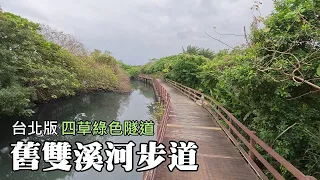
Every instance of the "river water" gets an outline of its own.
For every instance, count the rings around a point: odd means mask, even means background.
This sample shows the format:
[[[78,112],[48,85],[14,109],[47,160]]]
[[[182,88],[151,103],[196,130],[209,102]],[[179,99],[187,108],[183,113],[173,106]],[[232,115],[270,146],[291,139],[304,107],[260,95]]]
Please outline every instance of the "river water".
[[[13,136],[13,125],[17,120],[24,121],[27,125],[32,120],[38,120],[40,123],[46,120],[57,120],[59,124],[64,120],[74,120],[107,121],[108,124],[114,120],[123,122],[125,120],[150,120],[152,116],[154,104],[154,94],[151,86],[143,83],[135,81],[133,84],[133,92],[123,94],[111,92],[90,93],[85,95],[81,95],[56,102],[43,105],[37,107],[35,115],[29,119],[10,119],[1,120],[0,132],[1,136],[0,145],[0,180],[91,180],[111,180],[115,179],[120,180],[142,180],[142,172],[136,172],[137,165],[139,157],[134,153],[134,166],[131,172],[126,173],[120,165],[116,165],[114,171],[108,172],[105,165],[100,173],[92,168],[83,172],[77,172],[71,159],[70,162],[73,165],[70,172],[58,171],[42,172],[42,168],[50,166],[43,161],[43,156],[40,151],[39,170],[37,171],[23,170],[12,172],[12,157],[10,153],[12,148],[9,144],[22,140],[35,141],[40,142],[42,146],[44,141],[68,141],[74,146],[75,142],[90,143],[97,140],[103,144],[107,141],[111,141],[114,143],[126,143],[132,140],[136,145],[134,151],[139,150],[139,143],[146,143],[151,140],[156,140],[155,136],[109,136],[111,135],[98,136],[88,135],[84,136],[80,134],[73,136],[61,136],[61,126],[58,125],[58,136],[38,136],[34,135],[28,136]],[[105,157],[104,148],[100,153]],[[156,134],[156,125],[155,132]]]

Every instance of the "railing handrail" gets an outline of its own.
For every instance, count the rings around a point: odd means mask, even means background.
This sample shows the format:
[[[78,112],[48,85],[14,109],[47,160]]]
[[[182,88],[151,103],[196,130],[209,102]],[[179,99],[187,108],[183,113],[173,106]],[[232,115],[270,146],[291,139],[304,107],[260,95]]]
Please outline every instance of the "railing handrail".
[[[164,87],[160,84],[159,79],[152,78],[151,76],[144,75],[140,75],[137,77],[143,78],[148,80],[152,80],[152,84],[157,97],[158,97],[161,103],[165,105],[165,106],[160,123],[157,127],[157,141],[158,143],[162,143],[166,128],[168,119],[170,115],[171,109],[170,95]],[[156,171],[156,169],[151,169],[153,170],[146,171],[143,176],[143,180],[154,180]]]
[[[225,131],[228,135],[228,137],[233,139],[237,141],[231,133],[235,133],[247,147],[249,149],[249,154],[247,154],[246,159],[249,158],[250,165],[261,174],[257,174],[263,179],[268,179],[263,173],[261,169],[257,170],[258,166],[256,164],[252,165],[255,161],[248,155],[252,152],[256,158],[265,166],[276,179],[284,179],[279,173],[279,172],[274,169],[272,165],[267,162],[263,157],[256,149],[255,145],[253,145],[246,140],[236,128],[233,124],[234,123],[250,137],[250,140],[258,144],[270,155],[290,172],[298,179],[308,180],[315,179],[314,177],[305,175],[280,155],[264,142],[256,136],[254,132],[253,132],[238,120],[226,109],[222,106],[215,100],[211,97],[196,90],[186,86],[180,83],[168,79],[165,80],[174,87],[179,89],[180,91],[184,91],[189,93],[189,97],[192,95],[196,97],[190,98],[196,101],[198,99],[204,101],[209,104],[209,106],[215,110],[216,112],[224,121],[229,127],[229,134]],[[220,108],[231,120],[227,120],[219,110]],[[221,127],[223,124],[218,121]],[[210,101],[206,100],[205,98],[209,99]],[[219,108],[214,108],[216,106]],[[241,153],[246,153],[245,151]]]
[[[255,135],[255,132],[252,131],[244,125],[232,115],[229,111],[219,104],[216,100],[209,96],[201,92],[184,85],[180,83],[168,79],[165,80],[175,88],[190,98],[195,101],[201,100],[201,105],[212,114],[212,109],[216,113],[214,117],[217,122],[243,155],[250,165],[262,179],[268,179],[264,172],[255,164],[254,159],[256,158],[263,164],[276,179],[284,179],[278,171],[269,163],[265,159],[255,148],[256,143],[266,151],[270,155],[290,172],[297,178],[303,180],[317,180],[314,177],[305,175],[299,170],[295,167],[289,162],[276,152],[269,146]],[[165,104],[167,103],[165,111],[163,115],[162,119],[169,119],[170,103],[170,96],[166,89],[160,84],[158,79],[155,79],[148,75],[141,74],[139,77],[144,79],[153,80],[153,84],[156,92],[160,92],[159,97],[166,97]],[[234,133],[246,146],[249,150],[248,154],[242,147],[239,142],[233,135]],[[250,137],[250,142],[240,133],[234,125],[237,125],[246,135]],[[227,131],[227,127],[218,120],[222,119],[228,125],[229,129]],[[165,130],[161,130],[159,135],[163,136]],[[166,125],[167,122],[161,124],[161,128]],[[225,116],[221,113],[225,113],[229,119],[229,121]],[[210,110],[205,107],[210,105]],[[158,142],[163,140],[158,138]],[[208,103],[204,106],[204,102]]]

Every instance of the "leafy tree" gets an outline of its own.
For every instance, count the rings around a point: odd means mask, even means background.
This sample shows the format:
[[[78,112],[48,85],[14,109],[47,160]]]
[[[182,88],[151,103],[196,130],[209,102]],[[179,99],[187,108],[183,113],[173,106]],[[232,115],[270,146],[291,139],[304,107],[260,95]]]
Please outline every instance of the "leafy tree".
[[[200,55],[210,59],[213,59],[214,57],[215,56],[213,51],[209,49],[200,48],[196,46],[194,46],[188,45],[186,51],[183,47],[182,50],[183,48],[183,53],[194,55]]]
[[[194,55],[198,54],[198,53],[200,49],[199,47],[195,46],[188,45],[186,49],[186,51],[183,47],[182,50],[183,48],[183,53],[193,54]]]
[[[167,70],[168,72],[165,77],[167,77],[171,79],[184,84],[191,87],[196,88],[200,83],[199,79],[196,77],[199,75],[200,71],[199,67],[204,63],[210,60],[201,56],[185,54],[180,55],[168,57],[171,59],[166,65],[166,67],[165,71]]]
[[[198,53],[198,55],[201,55],[207,58],[212,59],[213,59],[215,55],[213,51],[209,49],[207,49],[201,48]]]
[[[31,108],[34,102],[39,103],[66,96],[71,96],[80,91],[101,90],[127,91],[131,88],[128,87],[129,81],[128,77],[121,68],[117,61],[108,53],[102,53],[96,50],[90,54],[84,54],[80,55],[72,51],[71,46],[79,44],[78,41],[74,41],[62,33],[62,37],[67,37],[67,42],[73,42],[70,44],[63,44],[58,38],[59,42],[63,47],[47,40],[44,36],[38,33],[41,29],[39,24],[31,22],[26,19],[8,12],[0,12],[0,76],[0,117],[14,115],[30,115],[32,112]]]
[[[257,68],[267,76],[275,80],[280,81],[291,79],[294,81],[286,81],[288,86],[302,84],[311,86],[311,89],[315,89],[320,90],[320,81],[316,81],[317,69],[320,65],[319,52],[320,48],[319,44],[320,38],[320,23],[319,19],[320,5],[312,0],[303,1],[293,0],[281,0],[275,1],[275,10],[268,19],[259,18],[259,20],[265,24],[265,28],[261,29],[254,28],[252,35],[252,42],[256,45],[258,56],[256,63]]]

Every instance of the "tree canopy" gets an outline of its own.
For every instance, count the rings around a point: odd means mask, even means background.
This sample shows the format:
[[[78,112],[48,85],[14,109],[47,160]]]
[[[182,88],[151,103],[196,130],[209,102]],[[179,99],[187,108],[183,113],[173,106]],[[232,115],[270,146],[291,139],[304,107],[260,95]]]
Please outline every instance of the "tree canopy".
[[[188,45],[186,49],[182,48],[183,52],[183,53],[195,55],[200,55],[210,59],[213,59],[214,57],[215,56],[213,51],[209,49],[200,48],[196,46]]]
[[[0,12],[0,78],[0,117],[14,115],[30,115],[32,112],[32,106],[34,103],[43,102],[62,97],[75,95],[77,92],[84,91],[101,90],[124,91],[128,91],[128,77],[117,60],[108,53],[104,53],[97,50],[89,54],[82,53],[84,48],[81,43],[71,36],[66,35],[62,32],[58,32],[58,37],[53,38],[39,33],[44,30],[49,31],[38,24],[31,22],[26,19],[8,12]],[[52,30],[49,32],[56,32]]]

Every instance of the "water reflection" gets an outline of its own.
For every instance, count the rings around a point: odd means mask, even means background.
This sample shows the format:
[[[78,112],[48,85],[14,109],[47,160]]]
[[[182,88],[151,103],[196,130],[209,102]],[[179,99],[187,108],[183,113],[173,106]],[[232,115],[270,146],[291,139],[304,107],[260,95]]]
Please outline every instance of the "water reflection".
[[[18,140],[31,140],[43,143],[45,141],[69,141],[75,148],[75,142],[90,143],[97,140],[103,144],[107,141],[111,141],[115,143],[126,143],[131,140],[136,143],[135,150],[138,150],[140,142],[147,142],[150,140],[155,140],[155,137],[146,137],[142,136],[136,137],[128,136],[112,137],[108,135],[102,136],[82,135],[78,134],[74,136],[61,136],[61,122],[64,120],[88,120],[92,122],[101,120],[109,123],[113,120],[123,121],[124,120],[146,120],[151,118],[154,101],[154,96],[152,87],[139,82],[133,82],[133,91],[130,93],[122,94],[109,92],[107,93],[92,93],[75,97],[44,105],[39,106],[36,110],[36,114],[31,118],[22,120],[27,124],[30,124],[31,120],[38,120],[41,124],[45,120],[57,120],[59,124],[58,127],[58,136],[12,136],[12,126],[16,120],[23,121],[17,118],[5,119],[1,120],[1,125],[0,129],[3,136],[0,141],[0,180],[14,180],[18,179],[31,180],[68,180],[75,179],[79,180],[92,179],[98,180],[113,179],[142,179],[142,173],[135,172],[138,157],[134,156],[134,170],[126,174],[119,164],[113,172],[107,172],[104,166],[102,172],[98,172],[92,169],[84,172],[76,172],[73,165],[71,172],[54,171],[50,172],[42,172],[41,169],[49,166],[40,159],[40,171],[22,171],[12,172],[12,161],[10,153],[11,150],[10,143],[14,143]],[[105,154],[102,150],[102,155],[105,156]],[[42,151],[39,155],[42,156]]]
[[[135,90],[139,90],[140,93],[144,96],[150,99],[153,99],[155,96],[153,89],[153,86],[147,83],[140,81],[134,81],[133,86],[133,87]],[[154,102],[149,106],[148,107],[150,112],[152,115],[154,108]]]

